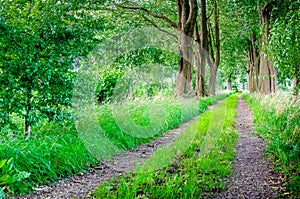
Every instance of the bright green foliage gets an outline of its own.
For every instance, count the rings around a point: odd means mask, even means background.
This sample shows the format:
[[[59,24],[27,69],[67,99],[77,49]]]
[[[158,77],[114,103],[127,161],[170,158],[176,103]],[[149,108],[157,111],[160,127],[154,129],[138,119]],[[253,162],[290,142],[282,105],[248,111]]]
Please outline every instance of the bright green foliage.
[[[10,115],[13,113],[25,119],[28,126],[35,124],[42,118],[46,118],[50,120],[63,120],[67,115],[64,108],[71,103],[73,81],[74,75],[73,70],[74,58],[86,55],[97,41],[94,32],[102,28],[103,20],[99,19],[95,13],[84,10],[82,9],[90,3],[76,2],[76,5],[66,1],[33,1],[29,2],[23,1],[15,1],[1,0],[0,19],[0,42],[1,46],[0,51],[0,81],[1,87],[0,94],[1,126],[12,122]]]
[[[203,191],[210,191],[224,188],[223,178],[231,173],[231,162],[234,158],[234,149],[237,139],[237,135],[232,128],[234,121],[234,116],[236,115],[237,95],[233,95],[215,109],[207,112],[201,115],[198,122],[193,124],[175,141],[173,145],[167,148],[158,149],[142,168],[138,168],[137,173],[131,174],[129,173],[119,179],[116,178],[108,182],[101,185],[93,194],[98,198],[200,198]],[[224,122],[216,132],[214,128],[216,120],[212,120],[212,115],[222,117]],[[166,167],[156,168],[159,159],[159,163],[165,161],[169,162]],[[149,172],[141,172],[141,169],[145,169]],[[154,162],[157,164],[150,164]],[[182,146],[188,146],[187,148]]]
[[[99,71],[101,75],[100,76],[96,90],[96,96],[99,103],[107,101],[113,94],[117,83],[121,78],[123,76],[120,69],[104,69],[100,71]]]
[[[299,103],[294,104],[291,94],[282,93],[276,96],[267,96],[263,97],[258,95],[245,95],[244,97],[249,102],[254,115],[254,119],[255,131],[262,137],[267,139],[268,145],[267,151],[270,159],[275,162],[276,170],[283,173],[288,183],[287,189],[295,196],[300,196],[300,181],[299,177],[300,167],[300,129],[299,125],[300,117],[300,108]]]
[[[176,66],[176,61],[178,57],[174,53],[155,48],[145,46],[141,49],[125,52],[121,56],[109,61],[114,62],[109,66],[98,66],[100,76],[96,93],[99,102],[112,101],[123,99],[142,98],[147,98],[156,96],[159,94],[166,96],[171,96],[175,86],[175,78],[176,70],[174,70],[174,66]],[[166,82],[166,79],[171,79],[172,77],[173,84]],[[121,93],[125,93],[123,97]]]
[[[5,185],[9,185],[13,184],[18,187],[22,187],[23,185],[23,181],[30,176],[30,173],[23,171],[16,170],[15,167],[13,159],[12,158],[8,160],[6,159],[0,161],[0,198],[4,198],[5,195],[2,188],[1,187]],[[9,191],[14,190],[15,187],[13,185],[12,187],[9,186],[4,188]]]
[[[271,33],[269,49],[271,56],[274,60],[275,65],[278,73],[278,79],[280,84],[285,84],[287,79],[294,79],[297,75],[300,80],[300,72],[299,74],[300,66],[300,20],[300,1],[296,1],[288,5],[290,9],[285,15],[282,14],[282,9],[275,10],[283,16],[281,16],[275,20],[271,30]],[[300,90],[299,85],[297,89]]]
[[[220,68],[222,72],[223,81],[230,79],[234,82],[239,77],[245,77],[246,75],[245,69],[247,66],[248,59],[247,54],[249,49],[250,43],[250,36],[254,33],[259,34],[260,29],[258,20],[259,20],[257,8],[258,4],[252,1],[225,1],[221,8],[220,23],[220,27],[222,31],[221,38],[221,57]]]

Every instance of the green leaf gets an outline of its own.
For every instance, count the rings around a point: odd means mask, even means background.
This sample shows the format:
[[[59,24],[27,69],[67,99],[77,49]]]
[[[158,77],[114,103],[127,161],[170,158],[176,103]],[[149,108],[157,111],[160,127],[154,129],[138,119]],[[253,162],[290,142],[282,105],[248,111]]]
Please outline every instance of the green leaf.
[[[16,180],[18,181],[22,181],[24,179],[28,178],[31,174],[30,173],[25,171],[20,171],[22,172],[19,172]]]
[[[4,199],[5,198],[5,194],[3,190],[2,189],[1,187],[0,189],[0,199]]]
[[[1,185],[6,184],[7,184],[8,178],[9,180],[9,175],[4,175],[0,177],[0,184],[3,184]]]
[[[6,159],[5,159],[1,161],[0,164],[0,168],[2,168],[5,164],[7,161]]]

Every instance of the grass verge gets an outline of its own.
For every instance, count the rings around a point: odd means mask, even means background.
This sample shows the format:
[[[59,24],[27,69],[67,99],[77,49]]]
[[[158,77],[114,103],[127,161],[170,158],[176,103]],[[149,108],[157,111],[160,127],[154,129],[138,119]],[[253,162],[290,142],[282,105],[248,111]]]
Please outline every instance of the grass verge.
[[[86,172],[92,165],[97,163],[98,161],[87,149],[80,138],[73,122],[68,121],[63,124],[59,124],[47,121],[43,121],[32,129],[31,137],[27,140],[21,131],[19,133],[4,130],[0,132],[0,198],[4,196],[4,192],[7,194],[22,194],[27,193],[35,187],[52,182],[79,172]],[[155,137],[162,135],[165,131],[179,126],[182,122],[187,121],[196,115],[204,111],[207,107],[215,102],[228,96],[224,94],[219,96],[204,98],[194,104],[189,101],[179,101],[175,99],[163,99],[157,100],[154,104],[164,108],[165,120],[153,124],[152,120],[158,121],[159,114],[153,114],[153,110],[149,111],[153,103],[142,101],[137,101],[133,103],[128,103],[117,108],[110,105],[104,105],[99,107],[97,116],[100,127],[104,130],[105,136],[109,138],[120,150],[126,150],[138,146],[139,144],[148,142]],[[152,131],[157,130],[152,136],[145,137],[137,137],[125,132],[121,127],[120,123],[116,122],[116,117],[126,119],[130,118],[140,129],[147,128]],[[162,109],[154,109],[159,111]]]
[[[200,198],[204,191],[208,192],[224,188],[223,178],[231,173],[231,163],[235,156],[235,152],[234,148],[237,141],[237,134],[233,128],[234,120],[236,113],[237,95],[231,96],[214,109],[202,114],[197,122],[188,127],[185,132],[178,137],[171,147],[165,148],[159,148],[153,155],[144,165],[138,165],[134,173],[126,173],[123,177],[113,179],[99,186],[93,195],[97,198]]]
[[[256,94],[244,94],[243,96],[247,101],[249,103],[254,115],[254,120],[255,130],[258,135],[267,140],[268,147],[267,148],[267,154],[269,158],[274,164],[276,170],[283,174],[287,182],[286,188],[287,187],[292,196],[299,197],[300,195],[300,148],[299,150],[300,142],[300,132],[299,128],[300,114],[299,100],[297,104],[293,100],[292,96],[286,93],[279,93],[274,96],[263,96]]]

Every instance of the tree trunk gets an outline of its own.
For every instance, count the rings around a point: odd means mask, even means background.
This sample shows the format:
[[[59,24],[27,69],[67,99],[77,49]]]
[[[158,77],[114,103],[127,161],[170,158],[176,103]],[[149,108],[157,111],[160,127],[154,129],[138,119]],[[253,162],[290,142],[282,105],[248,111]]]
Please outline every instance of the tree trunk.
[[[198,29],[197,24],[195,26],[195,30],[194,34],[196,45],[196,52],[195,56],[196,60],[196,95],[197,97],[201,97],[206,95],[205,88],[205,63],[203,63],[203,60],[205,60],[204,54],[205,53],[201,52],[205,50],[202,48],[201,41]]]
[[[297,101],[299,94],[299,83],[300,73],[299,69],[300,71],[300,66],[298,65],[297,64],[295,71],[294,79],[294,83],[293,87],[294,91],[293,93],[295,97],[295,101]]]
[[[229,76],[229,78],[227,80],[227,90],[232,91],[232,85],[231,76]]]
[[[30,114],[32,110],[31,105],[32,93],[32,89],[30,86],[27,90],[26,103],[25,109],[24,122],[25,125],[24,129],[24,133],[27,137],[28,139],[30,135],[32,121],[30,115]]]
[[[205,69],[206,61],[208,54],[207,55],[208,49],[208,33],[207,26],[206,5],[206,0],[201,0],[201,14],[200,12],[201,18],[201,32],[199,36],[199,33],[198,28],[196,25],[195,34],[195,40],[200,42],[201,40],[201,46],[200,44],[196,42],[196,70],[197,68],[196,75],[196,95],[199,97],[204,96],[206,95],[205,84]]]
[[[192,81],[192,68],[193,52],[192,48],[193,42],[191,38],[194,33],[194,27],[196,22],[197,10],[197,0],[191,0],[189,3],[189,0],[177,0],[178,20],[178,43],[179,55],[182,56],[179,60],[178,65],[178,71],[176,83],[176,96],[185,96],[193,94]]]
[[[262,94],[267,94],[274,93],[276,84],[275,83],[275,70],[268,58],[268,55],[266,49],[265,49],[268,43],[269,30],[270,20],[270,13],[272,9],[272,4],[268,4],[266,3],[263,9],[261,14],[264,24],[264,33],[262,39],[262,48],[263,50],[260,57],[260,64],[259,85],[259,92]]]
[[[219,21],[219,14],[218,3],[220,3],[216,0],[214,2],[214,14],[215,32],[215,41],[216,57],[215,62],[210,65],[210,71],[209,90],[209,94],[211,95],[215,95],[216,89],[216,83],[217,71],[219,66],[220,60],[220,40]]]
[[[299,85],[299,79],[296,77],[294,77],[294,89],[293,87],[294,91],[293,93],[296,98],[298,98],[299,92],[299,87],[298,89]]]
[[[209,95],[215,95],[216,80],[217,74],[217,68],[216,64],[212,64],[210,67],[210,72],[209,87]]]
[[[255,44],[256,44],[257,39],[256,38],[256,34],[253,32],[250,38],[251,44],[250,43],[249,56],[248,54],[249,58],[248,81],[248,88],[251,93],[256,92],[258,88],[258,82],[259,64],[259,54],[258,49]]]
[[[258,85],[258,78],[259,60],[259,54],[255,44],[256,42],[256,34],[253,32],[249,39],[251,43],[250,44],[248,54],[248,67],[247,71],[248,77],[248,90],[252,93],[256,91],[257,91]]]

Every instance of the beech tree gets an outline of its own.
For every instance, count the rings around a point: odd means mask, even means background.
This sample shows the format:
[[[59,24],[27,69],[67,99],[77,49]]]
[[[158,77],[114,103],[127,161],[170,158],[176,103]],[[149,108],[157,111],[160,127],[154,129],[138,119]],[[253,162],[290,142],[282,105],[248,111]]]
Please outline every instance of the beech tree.
[[[222,23],[226,23],[226,26],[220,26],[224,35],[224,40],[220,40],[223,51],[221,54],[221,67],[232,67],[230,66],[225,66],[227,62],[231,64],[233,59],[235,63],[243,63],[246,59],[249,64],[238,64],[244,67],[248,77],[248,88],[250,92],[258,92],[262,94],[268,94],[276,92],[276,84],[285,82],[290,79],[294,79],[294,93],[297,94],[297,84],[299,77],[297,60],[299,52],[298,42],[298,20],[296,20],[299,8],[299,1],[284,1],[280,2],[271,0],[265,1],[242,1],[228,2],[226,6],[227,14],[222,13]]]
[[[265,2],[263,8],[262,7],[260,16],[263,23],[263,30],[264,30],[261,42],[261,49],[259,71],[258,88],[260,93],[265,94],[275,93],[276,81],[276,72],[270,60],[268,55],[267,46],[269,41],[270,29],[270,22],[271,12],[274,6],[274,2],[270,2],[270,3]]]
[[[193,44],[190,38],[193,37],[194,29],[196,24],[197,14],[198,7],[197,9],[197,0],[191,0],[191,3],[187,0],[177,0],[178,24],[178,42],[179,54],[182,56],[178,64],[178,71],[176,87],[176,95],[181,96],[184,94],[192,94],[193,90],[192,85],[192,67],[193,53],[192,46]]]
[[[206,59],[208,55],[207,53],[208,51],[208,34],[207,23],[206,4],[206,0],[201,0],[201,10],[200,14],[201,26],[201,31],[199,34],[197,23],[195,27],[195,31],[196,51],[196,80],[196,95],[199,97],[204,96],[206,95],[205,82],[205,68],[207,60]]]
[[[194,28],[196,24],[197,14],[198,9],[196,0],[176,0],[177,12],[177,23],[173,21],[166,16],[162,15],[163,14],[153,12],[147,8],[136,4],[127,2],[119,3],[114,3],[119,7],[124,9],[141,11],[144,19],[149,22],[155,27],[162,31],[168,32],[162,29],[164,28],[159,26],[152,20],[147,17],[143,16],[143,14],[162,20],[177,31],[179,57],[178,66],[178,71],[176,85],[176,90],[175,94],[178,96],[193,95],[192,80],[193,52],[192,48],[193,44],[191,39],[194,33]],[[167,34],[174,34],[169,32]]]
[[[216,83],[217,73],[220,63],[220,25],[219,27],[220,4],[219,0],[216,0],[212,1],[212,7],[214,28],[211,26],[209,33],[209,42],[210,50],[209,48],[210,56],[214,62],[209,65],[210,66],[210,70],[209,89],[209,94],[211,95],[215,95],[216,89]]]

